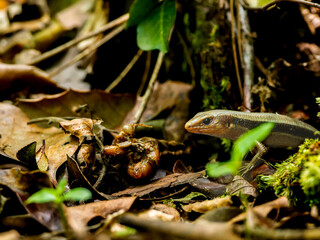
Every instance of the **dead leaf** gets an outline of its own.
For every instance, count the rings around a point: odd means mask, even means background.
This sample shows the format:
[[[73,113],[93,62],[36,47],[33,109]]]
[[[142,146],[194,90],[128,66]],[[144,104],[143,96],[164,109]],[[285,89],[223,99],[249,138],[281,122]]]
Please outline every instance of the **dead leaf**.
[[[207,178],[199,178],[189,183],[189,184],[197,190],[204,194],[209,198],[213,198],[218,197],[222,195],[226,192],[226,185],[218,183],[211,181]]]
[[[0,103],[0,136],[1,134],[0,143],[0,148],[5,153],[11,157],[15,158],[18,151],[22,148],[34,141],[41,144],[43,139],[48,138],[53,138],[55,136],[61,137],[64,135],[63,131],[56,128],[51,128],[43,129],[35,125],[28,125],[29,118],[18,108],[10,104]],[[51,141],[52,139],[49,141],[45,142],[50,145]]]
[[[88,223],[92,218],[97,217],[107,218],[108,215],[121,210],[128,211],[131,207],[136,198],[134,197],[126,197],[112,200],[108,200],[81,205],[72,207],[65,208],[66,213],[68,221],[73,230],[77,232],[83,232],[86,227]]]
[[[255,187],[242,177],[237,175],[233,179],[227,186],[227,190],[228,194],[233,195],[239,195],[239,194],[243,195],[256,197],[257,195],[257,191]]]
[[[48,159],[45,152],[45,143],[44,141],[42,145],[36,153],[36,157],[35,155],[37,165],[40,171],[47,171],[49,167]]]
[[[52,187],[52,184],[47,174],[43,172],[39,171],[26,172],[16,168],[0,170],[0,184],[6,186],[14,192],[19,197],[22,204],[26,209],[33,217],[35,219],[50,230],[55,231],[62,230],[62,226],[60,220],[58,211],[55,204],[51,203],[39,204],[34,204],[24,205],[24,201],[32,194],[36,192],[45,187]]]
[[[154,191],[160,189],[169,187],[170,188],[184,184],[185,184],[193,180],[203,176],[205,175],[205,171],[200,171],[200,172],[184,174],[178,173],[172,174],[157,180],[154,182],[146,185],[129,188],[125,190],[113,194],[111,195],[115,197],[128,195],[141,197]]]
[[[100,119],[103,121],[102,125],[110,129],[119,128],[124,119],[135,104],[136,98],[134,95],[124,94],[111,94],[101,90],[85,91],[79,91],[69,90],[62,93],[53,95],[47,95],[38,99],[20,100],[18,106],[25,112],[26,112],[31,119],[54,116],[57,117],[72,117],[96,119]]]
[[[20,234],[15,230],[11,230],[4,232],[0,233],[0,239],[5,240],[13,240],[20,239]]]
[[[94,139],[93,128],[94,125],[101,124],[101,120],[95,120],[86,118],[83,118],[79,119],[75,119],[68,121],[60,122],[60,126],[68,133],[76,137],[82,142],[85,137],[88,140],[92,140]]]
[[[49,93],[60,92],[62,89],[57,86],[54,82],[50,80],[47,74],[41,70],[33,66],[24,65],[20,64],[8,64],[0,63],[0,92],[3,92],[14,86],[21,88],[28,87],[34,91],[32,92],[37,92],[34,90],[40,90],[41,92],[45,91]]]
[[[157,204],[153,205],[149,208],[155,210],[160,211],[168,215],[173,216],[173,221],[179,221],[180,219],[180,214],[178,210],[174,208],[164,204]]]
[[[230,206],[232,203],[231,196],[227,196],[222,198],[217,198],[210,200],[206,200],[199,202],[182,206],[183,210],[187,212],[193,212],[191,211],[197,212],[204,213],[217,208],[221,207]]]
[[[285,197],[281,197],[273,201],[268,202],[264,204],[258,205],[260,206],[255,206],[253,209],[256,213],[264,217],[265,217],[269,214],[271,210],[275,209],[279,209],[285,207],[289,207],[289,202],[287,198]],[[243,213],[230,220],[230,223],[234,223],[245,220],[246,218],[246,213]]]

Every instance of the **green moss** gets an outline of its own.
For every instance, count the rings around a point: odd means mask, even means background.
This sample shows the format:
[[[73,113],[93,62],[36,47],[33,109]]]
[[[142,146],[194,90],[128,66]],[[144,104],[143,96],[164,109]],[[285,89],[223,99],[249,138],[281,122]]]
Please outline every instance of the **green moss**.
[[[288,198],[292,205],[299,206],[305,206],[320,205],[320,143],[318,139],[306,139],[304,143],[299,147],[299,151],[295,154],[291,156],[284,162],[276,165],[276,171],[273,175],[267,176],[263,176],[259,179],[261,180],[260,189],[271,187],[277,196],[285,196]]]

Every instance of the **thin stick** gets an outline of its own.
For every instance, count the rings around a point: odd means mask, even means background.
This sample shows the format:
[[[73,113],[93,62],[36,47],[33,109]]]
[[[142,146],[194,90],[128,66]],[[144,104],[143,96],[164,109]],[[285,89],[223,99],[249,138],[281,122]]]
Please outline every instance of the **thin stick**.
[[[142,77],[141,83],[137,92],[137,95],[140,96],[144,88],[146,82],[148,78],[149,73],[151,64],[151,51],[148,51],[147,53],[145,65],[145,69],[144,73]]]
[[[243,73],[243,105],[246,111],[251,110],[252,106],[252,96],[251,89],[253,85],[254,81],[254,53],[253,40],[251,36],[250,37],[251,31],[249,21],[248,14],[241,4],[237,1],[238,9],[239,7],[238,17],[241,25],[238,29],[238,33],[241,37],[242,65]]]
[[[66,43],[43,54],[39,56],[34,58],[35,59],[27,64],[32,65],[33,65],[38,63],[55,55],[75,45],[84,40],[92,37],[97,35],[125,22],[129,19],[129,14],[125,14],[120,17],[106,24],[96,31],[89,33],[86,35],[72,40]]]
[[[302,4],[309,6],[316,7],[316,8],[320,8],[320,4],[303,0],[276,0],[269,3],[262,7],[251,7],[246,4],[241,4],[244,5],[242,6],[251,10],[267,10],[274,5],[276,5],[280,2],[290,2]]]
[[[239,90],[241,98],[242,100],[243,98],[243,91],[241,79],[240,75],[238,57],[237,52],[236,41],[235,30],[236,32],[235,25],[235,21],[234,4],[234,0],[230,0],[230,5],[231,23],[231,33],[232,45],[232,49],[234,61],[235,67]]]
[[[177,29],[177,35],[181,44],[183,48],[186,59],[190,69],[190,73],[192,81],[192,85],[195,86],[196,79],[196,74],[193,62],[190,54],[189,49],[187,45],[180,32]]]
[[[133,119],[133,123],[137,123],[139,122],[143,112],[145,109],[154,87],[156,80],[158,76],[159,71],[163,61],[164,55],[164,53],[160,51],[158,55],[157,61],[155,65],[154,70],[151,77],[149,82],[148,87],[144,95],[142,96],[140,105],[136,112],[134,117]]]
[[[306,5],[318,8],[320,8],[320,4],[316,3],[303,0],[276,0],[274,1],[269,3],[265,5],[262,9],[266,10],[267,9],[272,6],[275,5],[280,2],[292,2]]]
[[[125,29],[125,24],[123,24],[121,25],[106,35],[97,43],[91,47],[86,49],[82,52],[72,59],[67,63],[65,65],[61,66],[50,73],[49,72],[49,77],[51,78],[55,75],[59,73],[66,68],[70,66],[83,58],[89,54],[114,37],[118,34]]]
[[[125,77],[135,64],[138,60],[144,51],[140,50],[140,48],[136,54],[125,68],[120,74],[105,90],[105,91],[109,92],[120,83],[123,78]]]

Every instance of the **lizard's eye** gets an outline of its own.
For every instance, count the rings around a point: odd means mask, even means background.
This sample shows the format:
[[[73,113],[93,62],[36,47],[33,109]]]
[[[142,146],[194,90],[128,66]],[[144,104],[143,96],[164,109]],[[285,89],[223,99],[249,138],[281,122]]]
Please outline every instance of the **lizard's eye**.
[[[201,122],[205,125],[209,125],[211,121],[211,119],[210,118],[206,118]]]

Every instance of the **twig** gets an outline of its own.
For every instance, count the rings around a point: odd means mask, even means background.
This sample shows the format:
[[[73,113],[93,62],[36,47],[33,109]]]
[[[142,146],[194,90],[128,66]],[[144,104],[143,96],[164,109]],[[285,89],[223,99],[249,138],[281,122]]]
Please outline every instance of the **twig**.
[[[239,67],[237,49],[236,45],[236,41],[235,30],[236,32],[235,25],[234,0],[230,0],[230,5],[231,23],[231,33],[232,45],[232,49],[234,61],[235,67],[239,90],[241,98],[242,100],[243,98],[243,91],[240,74]]]
[[[70,66],[83,58],[89,54],[114,37],[122,31],[124,30],[125,26],[125,24],[122,24],[122,25],[116,28],[106,35],[98,42],[94,45],[93,46],[86,49],[82,52],[72,59],[67,63],[65,65],[61,66],[50,73],[49,72],[49,76],[50,78],[59,73],[63,70],[69,66]]]
[[[195,86],[195,82],[196,74],[193,62],[190,54],[189,49],[187,45],[180,32],[177,29],[177,35],[183,48],[186,59],[190,69],[190,73],[192,81],[192,85]]]
[[[155,82],[158,76],[159,71],[163,61],[164,55],[164,53],[160,51],[158,55],[157,61],[155,65],[154,70],[151,77],[149,82],[148,87],[144,95],[142,96],[140,105],[136,112],[134,117],[133,119],[133,123],[137,123],[139,122],[143,112],[145,109],[152,92],[154,87]]]
[[[143,51],[139,49],[135,56],[134,56],[130,62],[120,74],[105,90],[105,91],[109,92],[120,83],[122,79],[126,76],[131,69],[138,60],[142,54],[143,52]]]
[[[320,8],[320,4],[303,0],[276,0],[269,3],[262,7],[251,7],[249,6],[245,3],[241,4],[244,5],[242,6],[251,10],[264,10],[264,11],[269,9],[270,8],[274,5],[276,5],[280,2],[290,2],[297,3],[301,4],[318,8]]]
[[[238,3],[239,9],[238,16],[242,27],[238,29],[238,34],[242,36],[241,39],[242,63],[244,83],[243,86],[243,105],[246,110],[251,110],[252,106],[252,96],[251,89],[253,85],[254,81],[254,52],[253,41],[251,37],[251,33],[249,21],[247,12],[239,2]]]
[[[125,22],[129,19],[129,14],[125,14],[120,17],[108,23],[107,24],[96,31],[90,33],[86,35],[72,40],[64,44],[45,53],[33,59],[33,61],[32,61],[27,64],[32,65],[33,65],[38,63],[55,55],[75,45],[84,40],[92,37],[97,35]]]
[[[275,5],[280,2],[292,2],[306,5],[318,8],[320,8],[320,4],[316,3],[303,0],[276,0],[274,1],[269,3],[265,5],[265,6],[261,9],[266,10],[272,6]]]
[[[153,52],[149,51],[147,53],[145,65],[145,70],[142,77],[141,83],[137,92],[137,95],[140,96],[144,88],[146,82],[148,78],[149,73],[151,64],[151,53]]]
[[[224,239],[233,240],[240,240],[240,237],[234,233],[234,227],[232,224],[216,222],[215,223],[205,222],[205,221],[197,223],[177,222],[167,222],[159,220],[149,219],[138,217],[132,214],[125,214],[118,219],[120,223],[126,225],[131,226],[135,228],[145,229],[157,233],[165,234],[168,236],[172,236],[177,237],[183,239],[205,239],[226,240]]]

